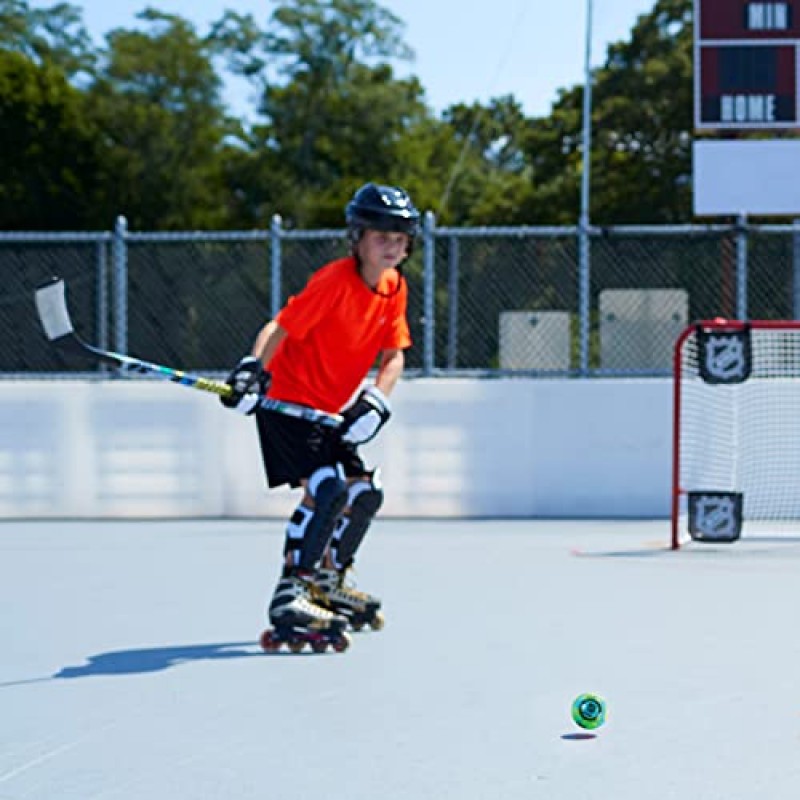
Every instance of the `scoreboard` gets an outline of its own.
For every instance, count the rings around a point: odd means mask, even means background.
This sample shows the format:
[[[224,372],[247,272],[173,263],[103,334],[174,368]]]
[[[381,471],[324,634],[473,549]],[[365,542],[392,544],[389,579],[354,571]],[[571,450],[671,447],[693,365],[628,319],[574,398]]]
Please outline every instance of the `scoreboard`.
[[[748,0],[695,0],[694,56],[695,102],[695,127],[699,130],[771,130],[800,128],[800,99],[798,95],[800,60],[800,0],[784,0],[780,2],[752,2]]]

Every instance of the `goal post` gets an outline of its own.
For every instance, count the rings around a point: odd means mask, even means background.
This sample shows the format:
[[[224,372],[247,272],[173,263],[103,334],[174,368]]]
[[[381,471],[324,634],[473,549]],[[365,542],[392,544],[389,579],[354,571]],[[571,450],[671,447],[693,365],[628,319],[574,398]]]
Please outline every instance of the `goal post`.
[[[689,541],[710,542],[732,542],[742,537],[800,537],[800,321],[742,321],[718,319],[700,321],[686,328],[676,340],[674,355],[671,547],[677,549]]]

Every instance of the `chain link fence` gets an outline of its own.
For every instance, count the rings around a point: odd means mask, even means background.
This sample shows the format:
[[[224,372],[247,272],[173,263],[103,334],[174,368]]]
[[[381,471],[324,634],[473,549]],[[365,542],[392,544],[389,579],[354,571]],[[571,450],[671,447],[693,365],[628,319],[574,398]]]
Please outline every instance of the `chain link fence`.
[[[409,282],[409,320],[415,345],[406,356],[409,373],[427,375],[653,376],[670,374],[674,338],[692,320],[720,317],[743,319],[797,319],[800,315],[800,225],[748,225],[743,220],[731,225],[590,228],[438,228],[428,213],[413,255],[404,268]],[[276,216],[269,230],[245,232],[138,233],[128,231],[123,217],[111,233],[0,233],[0,378],[51,376],[103,370],[95,365],[68,362],[44,340],[33,304],[34,289],[55,274],[65,279],[74,327],[83,338],[100,346],[178,368],[212,374],[226,372],[250,346],[257,331],[321,265],[348,252],[344,230],[287,231]]]

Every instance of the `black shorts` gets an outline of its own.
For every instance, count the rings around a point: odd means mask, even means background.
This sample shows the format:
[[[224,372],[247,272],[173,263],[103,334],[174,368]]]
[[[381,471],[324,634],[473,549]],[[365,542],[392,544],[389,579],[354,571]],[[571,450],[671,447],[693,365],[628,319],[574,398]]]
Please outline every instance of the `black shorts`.
[[[262,455],[268,486],[272,488],[285,484],[295,487],[299,486],[301,480],[309,478],[320,467],[341,464],[347,477],[358,477],[369,473],[355,447],[342,442],[338,432],[332,428],[272,411],[260,409],[256,412],[256,418]]]

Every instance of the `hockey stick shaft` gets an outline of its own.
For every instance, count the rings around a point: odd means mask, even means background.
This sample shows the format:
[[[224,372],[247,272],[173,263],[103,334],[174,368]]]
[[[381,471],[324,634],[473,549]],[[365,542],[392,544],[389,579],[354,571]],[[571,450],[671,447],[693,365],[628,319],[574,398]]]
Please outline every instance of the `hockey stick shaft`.
[[[227,383],[209,378],[188,373],[165,366],[89,345],[75,333],[70,317],[66,301],[66,287],[63,280],[56,278],[36,290],[35,298],[38,315],[46,336],[57,347],[76,356],[90,357],[112,366],[125,373],[142,374],[151,374],[178,384],[217,395],[224,398],[231,397],[234,391]],[[331,427],[339,427],[342,422],[341,416],[305,406],[265,397],[259,401],[262,408]]]

